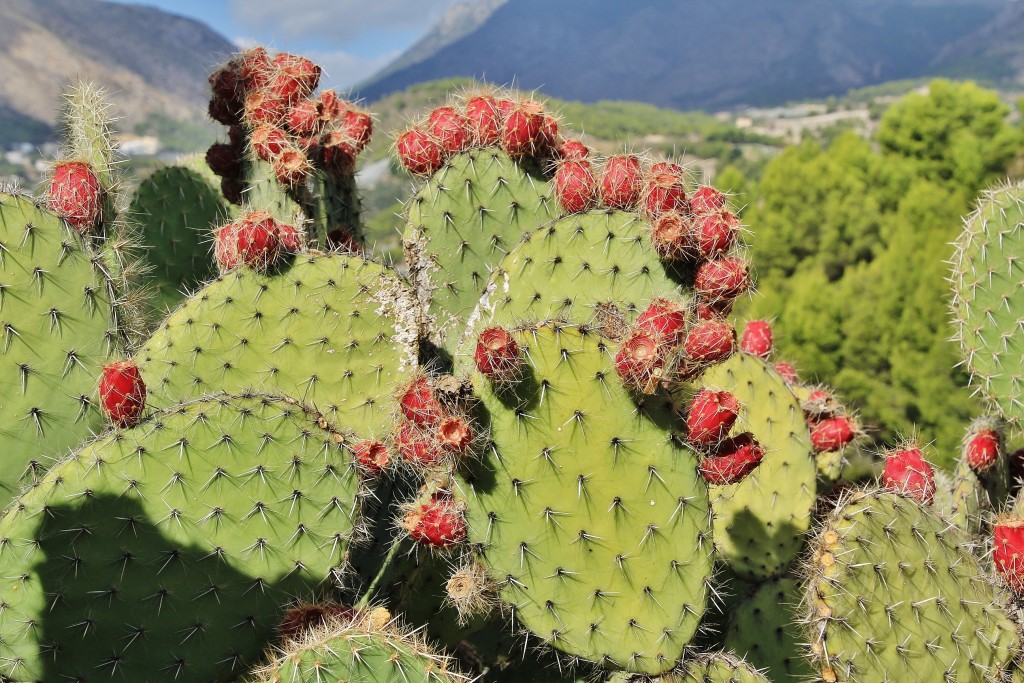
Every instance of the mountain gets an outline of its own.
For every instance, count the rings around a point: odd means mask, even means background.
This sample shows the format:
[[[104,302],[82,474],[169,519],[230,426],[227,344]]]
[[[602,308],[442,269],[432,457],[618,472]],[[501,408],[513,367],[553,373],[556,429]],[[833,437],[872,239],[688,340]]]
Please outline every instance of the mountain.
[[[719,109],[747,105],[771,105],[799,99],[820,98],[876,83],[937,73],[940,57],[948,69],[960,63],[960,52],[947,52],[951,45],[994,23],[1012,4],[1011,0],[849,0],[843,3],[816,0],[658,0],[587,0],[509,0],[488,12],[478,27],[452,40],[436,42],[431,53],[421,48],[415,55],[399,57],[399,62],[357,89],[359,95],[371,101],[417,82],[452,77],[475,77],[528,90],[538,88],[552,96],[588,102],[604,99],[635,100],[678,109]]]
[[[117,112],[124,117],[120,127],[126,131],[149,114],[157,114],[178,120],[199,122],[204,120],[208,89],[206,78],[212,66],[223,60],[236,48],[228,41],[204,24],[149,7],[91,0],[1,0],[0,11],[0,141],[40,141],[51,133],[61,92],[70,75],[94,81],[106,87]]]

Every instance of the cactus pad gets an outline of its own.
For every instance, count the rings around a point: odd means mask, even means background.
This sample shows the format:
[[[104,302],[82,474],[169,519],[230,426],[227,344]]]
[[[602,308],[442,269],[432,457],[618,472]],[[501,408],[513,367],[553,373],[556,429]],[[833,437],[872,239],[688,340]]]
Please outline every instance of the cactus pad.
[[[1019,634],[973,554],[970,542],[961,531],[912,499],[894,493],[871,491],[854,493],[841,502],[814,537],[805,593],[809,637],[818,674],[824,681],[852,681],[908,679],[926,681],[999,681],[1019,648]]]
[[[734,608],[724,638],[724,646],[744,656],[749,662],[766,672],[775,681],[806,680],[812,676],[810,664],[804,655],[805,648],[799,626],[798,609],[802,597],[800,583],[793,578],[781,577],[764,582]]]
[[[0,520],[0,599],[5,607],[0,620],[0,673],[16,681],[110,680],[112,673],[127,680],[168,681],[223,681],[233,679],[262,653],[289,599],[311,597],[330,586],[358,522],[359,483],[339,434],[324,428],[322,418],[289,401],[256,396],[220,396],[192,402],[155,414],[132,429],[109,433],[58,464]]]
[[[479,373],[472,378],[486,415],[494,448],[466,474],[458,494],[466,500],[469,541],[477,546],[503,601],[512,605],[518,622],[552,647],[611,668],[654,674],[670,670],[694,634],[705,608],[712,552],[706,485],[696,472],[696,455],[681,445],[669,404],[652,397],[639,406],[617,377],[606,344],[595,332],[548,323],[513,333],[529,361],[527,376],[510,392],[495,393]]]

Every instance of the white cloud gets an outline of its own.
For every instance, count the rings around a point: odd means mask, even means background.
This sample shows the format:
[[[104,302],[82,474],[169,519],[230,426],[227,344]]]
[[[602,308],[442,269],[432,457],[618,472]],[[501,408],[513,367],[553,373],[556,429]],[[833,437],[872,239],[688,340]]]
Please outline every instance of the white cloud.
[[[369,77],[381,69],[397,57],[399,53],[395,52],[372,58],[365,58],[342,51],[311,52],[306,55],[322,67],[321,87],[326,88],[330,87],[342,91]]]

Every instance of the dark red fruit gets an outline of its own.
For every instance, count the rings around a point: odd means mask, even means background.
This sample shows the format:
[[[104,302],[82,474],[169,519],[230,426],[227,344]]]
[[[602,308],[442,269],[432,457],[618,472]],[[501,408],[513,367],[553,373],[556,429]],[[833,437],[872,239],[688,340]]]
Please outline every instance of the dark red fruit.
[[[774,368],[784,380],[787,385],[794,385],[799,383],[799,377],[795,369],[790,363],[780,362],[774,365]]]
[[[278,628],[279,635],[283,642],[300,638],[310,630],[319,628],[331,621],[350,618],[355,614],[353,608],[337,603],[302,604],[287,610]]]
[[[214,174],[221,177],[238,177],[241,173],[241,161],[235,149],[232,145],[224,143],[214,143],[209,147],[205,156],[206,163]]]
[[[474,142],[483,146],[496,144],[500,138],[501,128],[501,115],[495,98],[488,96],[476,96],[469,98],[466,104],[466,123]]]
[[[562,161],[558,164],[554,179],[555,191],[558,202],[566,213],[574,213],[582,211],[590,207],[594,201],[596,193],[596,182],[589,163],[585,161]]]
[[[397,140],[396,147],[399,158],[404,167],[411,173],[418,175],[429,175],[441,167],[445,159],[445,154],[440,144],[425,131],[418,128],[412,128],[401,135]]]
[[[686,334],[686,308],[680,304],[658,296],[638,317],[634,329],[654,336],[661,346],[670,349],[681,343]]]
[[[714,187],[706,186],[700,186],[693,194],[690,199],[690,206],[693,213],[698,214],[717,212],[725,209],[727,202],[725,195]]]
[[[1019,596],[1024,595],[1024,520],[1012,515],[1001,515],[996,521],[994,528],[993,559],[996,569],[1012,590]]]
[[[562,142],[558,149],[558,156],[565,161],[587,161],[590,155],[590,151],[588,147],[580,141],[570,139]]]
[[[992,429],[979,429],[968,435],[964,447],[964,457],[969,467],[978,474],[986,472],[997,462],[1002,449],[1000,434]]]
[[[680,212],[674,211],[666,211],[658,216],[653,222],[651,232],[651,242],[656,251],[661,258],[672,261],[682,260],[690,256],[689,231],[689,218]]]
[[[668,211],[675,211],[685,214],[689,211],[683,179],[683,171],[679,166],[665,162],[653,165],[647,177],[645,186],[643,190],[643,203],[645,212],[652,220]]]
[[[725,360],[734,353],[736,346],[736,335],[734,327],[728,321],[717,319],[699,321],[691,327],[686,339],[684,348],[688,359],[692,362],[703,364],[708,363],[715,363]]]
[[[403,460],[418,467],[431,467],[437,464],[444,456],[444,451],[438,442],[411,422],[402,421],[398,426],[395,435],[394,442],[396,450]]]
[[[738,257],[723,257],[702,263],[698,268],[695,279],[695,289],[702,299],[713,301],[724,299],[734,299],[746,291],[749,286],[749,270],[746,261]]]
[[[237,177],[222,177],[220,185],[221,189],[221,193],[227,201],[235,205],[241,205],[243,202],[243,193],[246,186],[243,180]]]
[[[346,130],[332,130],[323,134],[318,143],[323,167],[338,175],[347,175],[355,172],[357,148],[357,144]]]
[[[383,472],[388,466],[390,462],[390,455],[385,445],[379,441],[371,440],[366,440],[356,444],[353,449],[353,454],[356,461],[365,473],[374,476]]]
[[[465,118],[451,107],[439,107],[431,112],[427,128],[430,133],[447,153],[452,154],[460,152],[468,146],[471,138],[471,132]]]
[[[473,436],[472,428],[462,416],[453,415],[443,418],[437,427],[436,436],[438,444],[447,453],[465,453],[472,444]]]
[[[632,389],[645,393],[653,393],[658,381],[660,372],[665,364],[661,351],[661,341],[658,336],[636,329],[622,344],[615,358],[615,368],[625,385]]]
[[[501,137],[501,146],[510,156],[526,156],[536,154],[541,146],[542,130],[544,119],[544,115],[521,105],[513,109],[503,123]]]
[[[816,452],[834,452],[848,445],[855,437],[857,433],[857,426],[853,419],[847,416],[837,416],[817,422],[811,429],[811,439],[813,447]]]
[[[773,348],[773,333],[770,324],[764,320],[752,320],[747,323],[742,334],[741,347],[743,352],[762,358],[767,358],[771,355]]]
[[[428,427],[436,425],[443,416],[443,409],[436,397],[433,388],[426,377],[419,377],[411,382],[402,392],[399,398],[399,405],[402,413],[406,419],[421,427]]]
[[[237,228],[234,233],[238,260],[249,267],[258,270],[265,270],[275,263],[281,251],[282,245],[276,221],[267,212],[252,212],[239,219]]]
[[[101,221],[104,196],[103,189],[97,176],[89,165],[83,162],[69,161],[56,164],[49,188],[48,197],[48,208],[80,232],[85,233],[93,229]]]
[[[521,349],[513,337],[503,328],[499,326],[487,328],[480,334],[474,355],[474,359],[477,369],[490,380],[499,383],[507,382],[517,379],[521,373],[522,367]]]
[[[699,466],[701,475],[709,485],[725,485],[738,483],[744,479],[755,469],[759,466],[764,456],[764,450],[750,433],[744,433],[725,440],[715,449],[714,453],[702,459]]]
[[[606,206],[614,208],[627,209],[634,208],[640,199],[643,183],[639,158],[633,155],[611,156],[605,163],[600,182],[600,195],[602,203]]]
[[[466,537],[466,524],[459,506],[448,496],[441,494],[434,494],[425,502],[415,504],[407,510],[404,520],[404,527],[412,540],[437,548],[447,548],[464,541]]]
[[[117,427],[129,427],[137,423],[145,407],[146,395],[146,387],[139,370],[133,361],[126,360],[109,364],[103,368],[100,383],[100,404],[107,418]]]
[[[720,211],[697,216],[690,223],[691,230],[690,241],[698,258],[709,259],[729,251],[736,242],[739,230],[739,221],[735,215],[727,211]]]
[[[733,395],[725,391],[715,391],[708,389],[702,389],[689,404],[686,422],[689,443],[699,446],[711,446],[721,441],[733,426],[738,416],[739,402]]]
[[[886,455],[882,479],[882,486],[916,499],[923,504],[930,504],[936,490],[934,472],[930,465],[925,461],[920,450],[916,446],[892,451]]]

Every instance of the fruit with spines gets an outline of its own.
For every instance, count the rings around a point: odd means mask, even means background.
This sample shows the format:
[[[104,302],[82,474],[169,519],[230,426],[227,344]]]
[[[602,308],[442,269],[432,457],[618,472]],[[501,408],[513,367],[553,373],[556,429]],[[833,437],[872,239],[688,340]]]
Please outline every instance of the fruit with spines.
[[[993,561],[997,572],[1005,583],[1010,587],[1017,596],[1024,596],[1024,520],[1013,514],[1004,514],[997,518],[993,526]]]
[[[696,322],[688,331],[684,346],[687,362],[699,365],[717,363],[726,359],[735,352],[736,342],[736,335],[734,327],[728,322],[723,320],[711,319]]]
[[[764,457],[764,449],[748,432],[723,440],[713,450],[700,461],[700,471],[703,478],[711,485],[729,485],[739,483],[759,466]]]
[[[741,348],[743,352],[762,358],[768,358],[773,352],[773,335],[770,323],[764,320],[751,320],[746,323],[741,338]]]
[[[841,415],[824,419],[814,424],[811,429],[811,439],[816,452],[828,452],[839,451],[848,445],[857,437],[859,429],[853,418],[847,415]]]
[[[936,488],[934,471],[929,463],[925,460],[919,447],[912,443],[899,448],[893,449],[885,454],[885,461],[882,476],[882,487],[915,499],[923,505],[931,504]]]
[[[705,300],[711,302],[722,300],[732,300],[746,292],[750,285],[749,274],[749,264],[743,259],[736,256],[726,256],[702,262],[697,270],[694,287],[698,295]]]
[[[609,157],[606,161],[602,170],[599,188],[601,201],[608,207],[626,210],[633,209],[640,200],[643,183],[643,179],[640,162],[637,156],[628,154]]]
[[[644,210],[649,217],[653,220],[665,213],[671,211],[684,215],[689,213],[683,170],[678,165],[668,162],[658,162],[653,165],[646,174],[644,186],[642,192],[642,202]]]
[[[403,528],[412,540],[438,550],[445,550],[464,542],[466,538],[466,523],[462,513],[463,505],[448,493],[443,491],[426,494],[407,505],[402,521]]]
[[[575,213],[586,210],[593,204],[596,192],[596,182],[589,162],[585,160],[562,160],[557,164],[554,179],[554,192],[557,200],[564,213]]]
[[[474,357],[477,370],[483,375],[497,384],[504,384],[516,381],[521,377],[523,370],[523,364],[522,351],[513,337],[502,326],[492,326],[482,331],[478,339]]]
[[[106,416],[114,426],[123,428],[134,425],[140,418],[145,408],[146,387],[136,364],[129,360],[122,360],[104,366],[101,375],[99,388],[100,404]]]
[[[99,179],[90,164],[80,161],[62,161],[55,164],[48,191],[48,207],[80,232],[87,233],[94,229],[101,220],[104,201],[104,191]]]
[[[687,440],[692,444],[699,446],[711,446],[719,443],[732,428],[739,414],[740,404],[732,394],[726,391],[716,391],[708,389],[701,389],[688,405],[686,421],[687,429]]]

